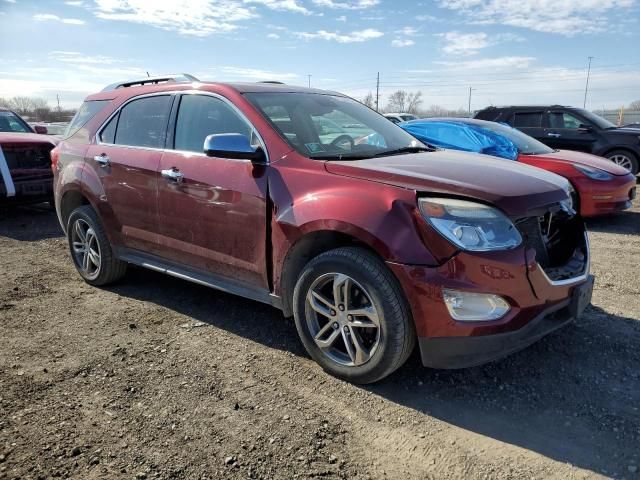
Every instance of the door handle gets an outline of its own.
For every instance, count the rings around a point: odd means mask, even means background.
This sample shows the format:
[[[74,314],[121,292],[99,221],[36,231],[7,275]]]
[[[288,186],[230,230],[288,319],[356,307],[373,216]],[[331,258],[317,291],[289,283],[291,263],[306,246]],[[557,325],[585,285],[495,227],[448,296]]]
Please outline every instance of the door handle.
[[[546,134],[548,135],[546,136],[550,137],[557,138],[561,137],[561,134],[557,133],[553,133],[551,132]]]
[[[99,164],[101,167],[105,167],[110,165],[110,159],[107,155],[103,153],[104,154],[94,156],[93,158],[95,162]]]
[[[184,178],[184,174],[180,172],[177,168],[173,167],[174,168],[163,170],[161,171],[161,175],[165,178],[177,182],[177,183],[182,182],[183,178]]]

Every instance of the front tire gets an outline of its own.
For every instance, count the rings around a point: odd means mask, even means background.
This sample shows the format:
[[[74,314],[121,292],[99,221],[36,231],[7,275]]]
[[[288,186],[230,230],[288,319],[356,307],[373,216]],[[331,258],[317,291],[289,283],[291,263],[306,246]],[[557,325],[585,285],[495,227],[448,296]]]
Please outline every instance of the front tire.
[[[328,373],[353,383],[366,384],[375,382],[387,376],[404,364],[415,346],[415,334],[411,313],[398,282],[382,261],[364,249],[352,247],[344,247],[325,252],[308,263],[301,273],[294,290],[293,302],[296,327],[301,340],[310,356]]]
[[[77,270],[84,280],[91,285],[100,286],[115,282],[124,276],[126,272],[127,264],[115,257],[101,222],[96,213],[91,206],[85,205],[75,209],[69,217],[67,225],[67,237],[71,255]]]
[[[620,166],[630,171],[635,175],[637,175],[640,169],[638,157],[632,153],[625,150],[615,150],[607,153],[606,158]]]

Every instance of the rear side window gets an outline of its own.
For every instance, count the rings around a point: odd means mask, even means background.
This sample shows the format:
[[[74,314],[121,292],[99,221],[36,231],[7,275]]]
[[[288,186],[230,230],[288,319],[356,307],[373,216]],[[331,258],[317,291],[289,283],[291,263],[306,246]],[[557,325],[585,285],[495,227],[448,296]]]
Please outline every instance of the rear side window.
[[[78,110],[68,126],[64,136],[69,137],[74,134],[106,106],[111,101],[107,100],[98,100],[94,101],[85,101]]]
[[[542,126],[542,112],[520,112],[514,114],[512,125],[517,128],[527,127],[532,128],[538,128]]]
[[[253,143],[257,142],[254,137],[252,140],[252,128],[225,102],[215,97],[194,94],[182,96],[175,129],[175,150],[181,150],[202,153],[205,139],[210,134],[238,133],[245,135]]]
[[[119,114],[115,114],[117,115],[113,116],[106,126],[105,126],[100,134],[100,142],[112,144],[115,142],[115,136],[117,123]]]
[[[171,97],[167,95],[147,97],[132,101],[123,107],[118,116],[114,143],[118,145],[146,147],[151,148],[164,148]],[[107,125],[109,129],[111,124]]]

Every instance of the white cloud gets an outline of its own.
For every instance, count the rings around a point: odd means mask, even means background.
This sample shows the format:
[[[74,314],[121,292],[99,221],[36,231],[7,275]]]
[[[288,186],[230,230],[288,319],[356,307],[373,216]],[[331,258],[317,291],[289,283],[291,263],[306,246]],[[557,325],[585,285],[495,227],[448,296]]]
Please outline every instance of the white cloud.
[[[313,13],[306,8],[300,5],[297,0],[244,0],[244,4],[251,4],[251,3],[263,5],[270,9],[280,11],[288,11],[296,13],[301,13],[305,15],[310,15]]]
[[[409,39],[394,39],[391,43],[392,46],[398,48],[412,46],[416,43],[413,40]]]
[[[351,0],[347,1],[325,0],[313,0],[313,3],[321,7],[325,7],[333,9],[341,9],[356,10],[369,8],[378,5],[380,2],[380,0]]]
[[[413,27],[407,26],[396,32],[397,34],[412,37],[418,36],[419,35],[418,31],[419,30]]]
[[[15,4],[16,2],[16,0],[4,0],[5,2]]]
[[[555,33],[567,36],[573,36],[577,34],[594,33],[605,31],[609,24],[606,14],[610,12],[619,12],[634,6],[635,0],[584,0],[580,1],[566,0],[439,0],[439,6],[456,11],[467,17],[471,23],[488,24],[500,24],[543,32]]]
[[[76,25],[82,25],[86,22],[80,19],[68,18],[62,18],[56,15],[52,14],[37,14],[32,17],[38,21],[56,21],[61,22],[65,24]]]
[[[71,0],[63,2],[66,4],[66,5],[78,7],[83,7],[85,4],[83,0]]]
[[[519,69],[528,68],[536,59],[533,57],[508,56],[506,57],[488,58],[463,61],[438,61],[433,63],[435,64],[445,66],[451,69],[462,70],[495,69]]]
[[[121,63],[122,60],[107,56],[99,55],[90,56],[82,54],[78,52],[66,51],[53,51],[49,53],[49,58],[56,61],[75,64],[91,64],[110,65],[114,63]]]
[[[347,21],[347,17],[344,15],[338,17],[337,16],[336,21],[345,22]]]
[[[443,39],[444,44],[441,51],[449,55],[457,55],[468,56],[476,54],[483,49],[500,43],[509,42],[520,42],[525,40],[521,37],[514,34],[499,34],[491,36],[483,32],[471,33],[463,33],[457,31],[435,34],[434,35]]]
[[[295,35],[306,40],[321,39],[331,41],[335,41],[339,43],[356,43],[363,42],[381,37],[385,34],[377,30],[369,28],[364,30],[349,32],[351,33],[329,32],[324,30],[320,30],[316,32],[294,32]]]
[[[274,80],[284,81],[293,80],[299,77],[299,75],[292,73],[275,72],[271,71],[251,68],[228,66],[224,66],[219,69],[223,73],[234,78],[246,79],[255,81]]]

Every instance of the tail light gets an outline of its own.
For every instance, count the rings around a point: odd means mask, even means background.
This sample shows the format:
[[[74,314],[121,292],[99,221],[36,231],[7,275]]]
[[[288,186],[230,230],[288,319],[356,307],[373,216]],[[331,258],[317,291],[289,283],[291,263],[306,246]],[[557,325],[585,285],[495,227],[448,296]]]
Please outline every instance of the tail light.
[[[54,173],[58,170],[59,152],[58,148],[57,147],[53,149],[52,149],[50,153],[51,161],[51,166],[52,170]]]

